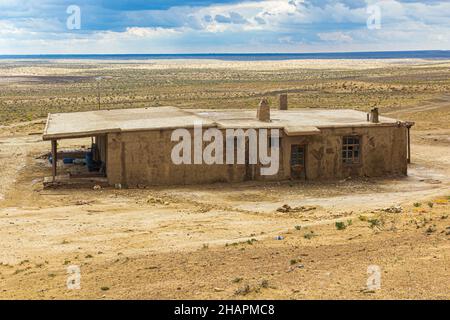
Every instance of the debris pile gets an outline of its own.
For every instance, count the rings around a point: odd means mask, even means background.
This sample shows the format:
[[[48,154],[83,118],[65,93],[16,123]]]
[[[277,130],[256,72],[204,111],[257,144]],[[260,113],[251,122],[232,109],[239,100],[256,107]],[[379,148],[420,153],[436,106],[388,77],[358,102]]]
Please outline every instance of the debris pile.
[[[393,206],[379,210],[387,213],[401,213],[403,212],[403,208],[400,206]]]
[[[310,206],[304,206],[292,207],[286,204],[284,204],[284,205],[276,210],[278,212],[284,213],[295,212],[306,212],[316,210],[316,207]]]
[[[75,203],[75,205],[79,206],[88,205],[92,204],[93,202],[94,201],[82,200],[77,200]]]
[[[170,203],[166,201],[165,202],[162,198],[158,198],[156,197],[151,196],[147,198],[147,203],[160,204],[165,205],[169,205]]]

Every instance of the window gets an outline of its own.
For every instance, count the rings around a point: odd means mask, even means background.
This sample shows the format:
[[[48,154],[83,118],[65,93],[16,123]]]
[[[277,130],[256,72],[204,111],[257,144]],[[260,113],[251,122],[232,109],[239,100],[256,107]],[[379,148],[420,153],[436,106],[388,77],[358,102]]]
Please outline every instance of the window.
[[[298,145],[292,145],[291,148],[291,166],[298,166],[296,165],[304,166],[305,162],[305,151],[304,146]]]
[[[346,136],[342,138],[344,139],[343,140],[342,159],[345,164],[359,164],[360,162],[360,137],[356,136]]]

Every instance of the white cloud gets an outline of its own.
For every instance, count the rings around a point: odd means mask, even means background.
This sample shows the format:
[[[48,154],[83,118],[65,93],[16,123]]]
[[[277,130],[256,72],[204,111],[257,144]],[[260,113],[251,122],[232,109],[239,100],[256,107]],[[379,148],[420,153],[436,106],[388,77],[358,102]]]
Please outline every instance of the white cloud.
[[[391,0],[280,0],[246,1],[235,3],[193,7],[183,6],[162,10],[126,11],[120,14],[122,21],[118,21],[118,27],[112,31],[83,29],[78,32],[69,32],[64,28],[65,22],[53,17],[45,18],[37,16],[29,18],[17,17],[19,4],[28,3],[30,10],[37,10],[37,6],[28,0],[22,1],[12,1],[0,0],[0,9],[11,10],[6,12],[15,18],[0,18],[0,54],[13,53],[42,53],[53,52],[57,53],[84,52],[175,52],[270,51],[316,51],[446,49],[450,49],[450,23],[448,16],[450,9],[450,1],[438,0],[430,2]],[[369,30],[366,25],[368,17],[365,5],[375,3],[381,7],[381,30]],[[93,17],[99,12],[108,17],[109,12],[104,12],[97,8]],[[88,17],[91,11],[85,10],[82,17]],[[112,22],[102,16],[103,20]]]
[[[134,37],[148,38],[161,37],[167,36],[173,34],[177,34],[181,33],[181,32],[174,29],[162,28],[148,28],[134,27],[130,27],[126,29],[126,30],[122,35]],[[114,34],[122,34],[120,33],[111,33]]]
[[[341,32],[330,32],[326,33],[319,33],[318,36],[321,40],[325,41],[344,42],[352,42],[353,40],[353,38],[349,35],[345,33]]]
[[[14,26],[15,25],[7,21],[4,21],[0,20],[0,36],[11,36],[21,34],[26,34],[26,30],[22,30]]]

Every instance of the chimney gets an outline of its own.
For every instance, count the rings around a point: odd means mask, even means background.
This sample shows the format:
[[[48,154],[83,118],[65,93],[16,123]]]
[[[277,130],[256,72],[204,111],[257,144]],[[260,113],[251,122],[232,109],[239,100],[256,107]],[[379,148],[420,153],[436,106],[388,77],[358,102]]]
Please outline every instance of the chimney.
[[[263,98],[260,102],[260,103],[257,110],[257,119],[261,121],[268,122],[270,122],[270,107],[267,99],[265,98]]]
[[[288,110],[288,96],[285,92],[284,94],[280,94],[279,99],[279,110]]]
[[[372,108],[370,112],[369,119],[371,123],[379,123],[379,113],[378,108]]]

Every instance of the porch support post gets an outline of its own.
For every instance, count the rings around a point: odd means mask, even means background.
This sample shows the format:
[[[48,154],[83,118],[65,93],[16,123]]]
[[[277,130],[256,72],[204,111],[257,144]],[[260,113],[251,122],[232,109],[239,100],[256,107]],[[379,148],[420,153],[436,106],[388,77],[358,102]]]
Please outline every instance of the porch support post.
[[[51,140],[52,151],[52,170],[53,182],[57,181],[56,180],[57,172],[57,140]]]
[[[407,132],[408,138],[407,136],[408,144],[408,152],[407,163],[410,164],[411,162],[411,146],[410,131],[411,127],[409,125],[407,128]]]

